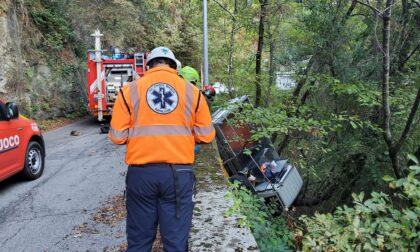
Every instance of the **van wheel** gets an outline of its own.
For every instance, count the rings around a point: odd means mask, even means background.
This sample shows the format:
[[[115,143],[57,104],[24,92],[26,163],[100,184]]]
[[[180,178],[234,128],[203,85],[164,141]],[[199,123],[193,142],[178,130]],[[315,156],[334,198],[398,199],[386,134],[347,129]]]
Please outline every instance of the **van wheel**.
[[[38,178],[42,175],[44,168],[44,154],[43,156],[44,151],[42,147],[38,142],[32,141],[28,143],[28,146],[26,152],[24,169],[23,171],[23,175],[26,179],[33,180]]]

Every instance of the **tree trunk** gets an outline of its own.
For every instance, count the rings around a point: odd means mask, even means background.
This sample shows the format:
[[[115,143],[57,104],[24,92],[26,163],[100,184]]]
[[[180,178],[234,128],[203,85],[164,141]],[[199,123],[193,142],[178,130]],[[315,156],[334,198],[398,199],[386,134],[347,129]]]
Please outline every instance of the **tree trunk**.
[[[307,80],[308,76],[316,57],[318,56],[314,55],[313,55],[309,61],[306,67],[303,71],[303,75],[302,79],[300,79],[293,93],[292,98],[292,103],[296,105],[298,107],[292,112],[290,108],[287,112],[287,116],[291,118],[292,114],[296,114],[298,110],[300,105],[302,105],[302,103],[298,105],[297,104],[300,93]],[[288,146],[290,138],[290,132],[288,132],[284,137],[282,141],[278,146],[277,151],[280,156],[284,149]],[[277,138],[277,134],[272,135],[272,142],[275,142],[276,138]]]
[[[383,123],[382,121],[383,136],[388,148],[388,153],[392,166],[393,171],[397,179],[401,178],[404,174],[399,158],[399,153],[409,133],[420,103],[420,89],[418,89],[416,98],[405,125],[405,127],[400,137],[397,141],[394,141],[391,128],[391,110],[389,100],[390,100],[389,93],[390,65],[390,43],[391,21],[392,10],[393,4],[393,0],[387,0],[385,8],[383,12],[380,11],[368,4],[357,1],[361,4],[370,8],[378,15],[382,18],[383,22],[382,55],[383,53],[382,66],[382,103]],[[407,2],[403,0],[403,8],[407,8]],[[404,11],[407,12],[408,9]]]
[[[275,81],[275,68],[274,53],[275,47],[273,37],[273,35],[271,31],[268,33],[269,47],[269,79],[267,91],[267,98],[265,101],[265,106],[268,106],[271,99],[271,90],[273,85]]]
[[[383,65],[382,78],[383,120],[383,136],[386,143],[388,147],[389,157],[392,163],[392,168],[397,179],[401,178],[401,169],[398,156],[399,150],[394,148],[393,139],[392,135],[390,122],[391,118],[391,112],[389,100],[389,86],[390,64],[390,33],[392,8],[393,0],[387,0],[386,4],[386,8],[383,14],[383,41],[382,45],[383,55]]]
[[[256,65],[255,72],[256,76],[255,77],[256,92],[255,101],[255,107],[259,107],[261,103],[261,59],[263,46],[264,34],[264,25],[268,0],[259,0],[260,4],[260,13],[259,30],[258,43],[256,55]]]

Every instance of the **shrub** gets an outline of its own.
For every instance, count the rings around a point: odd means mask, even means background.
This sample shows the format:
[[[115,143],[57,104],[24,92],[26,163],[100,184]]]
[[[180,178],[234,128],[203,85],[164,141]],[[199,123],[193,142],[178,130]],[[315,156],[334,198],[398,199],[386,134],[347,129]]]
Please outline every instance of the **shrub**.
[[[390,187],[396,190],[393,198],[384,193],[371,192],[371,198],[364,201],[364,194],[353,194],[354,206],[350,207],[345,206],[337,208],[333,214],[316,214],[312,217],[305,216],[301,216],[300,219],[304,224],[305,230],[298,230],[303,236],[302,244],[304,251],[416,251],[420,243],[420,224],[419,220],[420,212],[420,181],[417,179],[420,172],[420,167],[416,158],[412,155],[411,158],[417,165],[410,166],[410,172],[407,178],[396,180],[388,176],[384,177],[384,180],[390,182]]]
[[[284,220],[281,216],[277,217],[272,217],[277,207],[273,205],[267,207],[262,201],[262,199],[243,187],[240,187],[236,181],[234,184],[230,184],[230,190],[227,194],[228,198],[233,199],[233,205],[228,210],[227,214],[230,215],[234,214],[239,215],[239,223],[241,226],[250,228],[261,252],[270,251],[293,251],[289,249],[293,244],[291,234]]]

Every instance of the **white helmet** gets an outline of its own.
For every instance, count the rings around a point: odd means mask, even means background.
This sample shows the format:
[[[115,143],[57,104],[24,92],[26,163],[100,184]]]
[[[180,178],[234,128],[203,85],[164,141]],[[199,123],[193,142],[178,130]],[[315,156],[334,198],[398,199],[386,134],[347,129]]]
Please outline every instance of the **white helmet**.
[[[147,58],[146,65],[150,65],[149,64],[153,59],[158,58],[166,58],[172,60],[176,65],[176,60],[175,56],[172,51],[168,48],[164,47],[156,47],[158,48],[154,48],[149,54]]]
[[[177,65],[177,69],[175,69],[179,72],[181,70],[182,66],[181,62],[177,59],[175,59],[176,65]]]

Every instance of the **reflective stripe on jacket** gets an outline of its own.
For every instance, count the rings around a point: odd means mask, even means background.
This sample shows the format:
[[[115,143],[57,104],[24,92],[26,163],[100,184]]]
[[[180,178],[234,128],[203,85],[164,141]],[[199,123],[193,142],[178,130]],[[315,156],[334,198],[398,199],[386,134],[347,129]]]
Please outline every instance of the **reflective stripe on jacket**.
[[[200,97],[199,89],[178,76],[176,71],[168,67],[155,67],[145,73],[144,77],[127,85],[122,88],[122,94],[118,94],[113,110],[110,130],[108,135],[114,144],[127,144],[126,163],[131,164],[165,163],[176,164],[190,164],[194,162],[194,148],[195,142],[211,143],[215,134],[209,109],[204,97]]]

